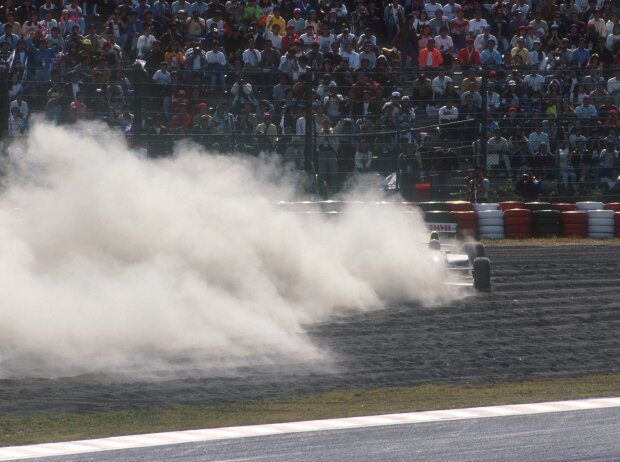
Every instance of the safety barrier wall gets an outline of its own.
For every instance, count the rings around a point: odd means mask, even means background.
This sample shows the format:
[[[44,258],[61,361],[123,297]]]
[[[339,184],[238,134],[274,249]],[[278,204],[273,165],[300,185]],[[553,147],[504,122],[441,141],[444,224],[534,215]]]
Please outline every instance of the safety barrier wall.
[[[546,237],[585,238],[606,239],[620,236],[620,202],[607,203],[591,201],[571,203],[525,202],[513,201],[495,203],[471,204],[464,202],[420,202],[416,205],[424,212],[425,220],[429,223],[447,223],[451,218],[456,227],[457,236],[487,239]]]

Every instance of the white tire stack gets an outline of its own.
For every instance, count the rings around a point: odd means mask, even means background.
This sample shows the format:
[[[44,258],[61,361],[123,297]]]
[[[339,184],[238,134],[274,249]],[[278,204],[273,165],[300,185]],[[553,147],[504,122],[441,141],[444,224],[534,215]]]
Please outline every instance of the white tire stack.
[[[599,210],[603,209],[604,205],[602,202],[589,201],[586,201],[582,202],[577,202],[576,205],[576,209],[580,211]]]
[[[498,204],[474,204],[474,209],[477,206],[484,206],[488,207],[477,211],[479,237],[482,239],[502,239],[505,237],[503,213]],[[490,206],[496,206],[496,208],[490,208]]]
[[[474,211],[477,212],[489,210],[500,210],[500,205],[497,203],[473,203],[472,206]]]
[[[592,209],[587,209],[588,219],[588,237],[593,238],[602,239],[613,238],[615,235],[615,214],[614,210]]]

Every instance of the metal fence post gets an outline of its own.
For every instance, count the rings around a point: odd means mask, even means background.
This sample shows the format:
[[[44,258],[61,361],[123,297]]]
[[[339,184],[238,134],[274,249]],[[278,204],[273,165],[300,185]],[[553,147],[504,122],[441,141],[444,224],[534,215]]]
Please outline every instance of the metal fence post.
[[[481,159],[480,160],[481,164],[476,166],[482,166],[486,172],[487,162],[487,150],[488,128],[488,97],[487,93],[488,83],[488,76],[486,67],[483,67],[482,71],[481,88],[480,86],[481,94],[481,118],[480,155]]]
[[[132,80],[133,78],[133,111],[134,115],[132,128],[134,141],[133,145],[135,149],[140,149],[142,146],[142,131],[143,125],[142,102],[142,89],[142,76],[138,74],[143,70],[136,64],[133,69]]]
[[[314,124],[312,106],[312,78],[306,76],[305,89],[305,140],[304,163],[304,168],[307,174],[310,174],[312,169],[312,165],[314,161],[314,150],[313,152],[314,144]]]
[[[10,113],[10,101],[9,93],[10,89],[9,76],[9,69],[8,64],[4,63],[0,65],[0,140],[2,140],[9,135],[8,128]]]

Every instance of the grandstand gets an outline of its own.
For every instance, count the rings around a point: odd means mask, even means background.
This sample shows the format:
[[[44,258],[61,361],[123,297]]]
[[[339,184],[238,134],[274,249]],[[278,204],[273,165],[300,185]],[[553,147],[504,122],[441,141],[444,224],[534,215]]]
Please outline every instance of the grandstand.
[[[398,189],[406,199],[533,199],[574,200],[618,196],[620,189],[620,37],[619,6],[609,1],[512,0],[483,5],[479,0],[441,2],[420,0],[391,1],[311,0],[288,2],[269,0],[186,0],[113,0],[6,0],[0,8],[3,29],[0,38],[0,128],[3,138],[23,137],[38,119],[68,126],[86,120],[102,120],[127,138],[128,143],[153,158],[171,155],[175,141],[188,138],[215,152],[282,157],[297,169],[308,173],[310,189],[326,198],[346,188],[362,173],[386,177],[385,188]]]

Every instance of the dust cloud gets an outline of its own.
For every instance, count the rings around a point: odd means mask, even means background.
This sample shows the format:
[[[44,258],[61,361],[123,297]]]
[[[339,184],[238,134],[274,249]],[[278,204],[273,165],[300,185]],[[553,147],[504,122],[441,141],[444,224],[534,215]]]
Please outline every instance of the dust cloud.
[[[318,205],[277,204],[301,200],[297,176],[275,161],[207,154],[191,144],[181,146],[174,157],[155,161],[142,159],[126,148],[122,139],[99,126],[66,129],[39,124],[33,130],[24,148],[12,147],[5,188],[0,194],[0,378],[106,372],[134,374],[149,370],[196,369],[206,374],[210,368],[284,360],[321,363],[331,354],[316,346],[304,332],[304,326],[348,313],[383,308],[394,302],[415,301],[428,305],[452,297],[441,284],[445,270],[429,264],[425,229],[418,215],[396,206],[373,206],[351,203],[347,211],[333,218],[320,213]],[[374,187],[353,194],[357,200],[384,200]]]

